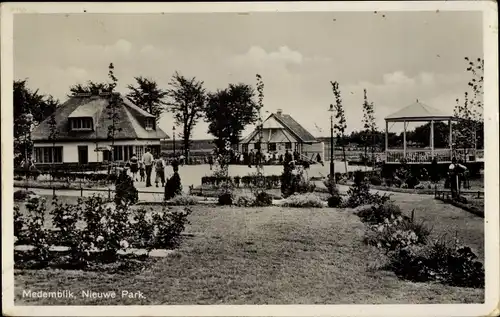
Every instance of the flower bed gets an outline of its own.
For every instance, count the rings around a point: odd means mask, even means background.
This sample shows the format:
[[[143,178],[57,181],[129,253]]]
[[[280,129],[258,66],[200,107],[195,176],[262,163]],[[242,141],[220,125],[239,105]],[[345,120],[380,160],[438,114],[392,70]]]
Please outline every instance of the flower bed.
[[[25,206],[27,213],[21,214],[19,205],[15,205],[14,218],[14,225],[15,245],[29,245],[33,248],[16,258],[16,265],[26,266],[43,267],[54,265],[60,266],[62,261],[74,268],[88,268],[91,262],[104,260],[111,262],[117,260],[120,253],[126,253],[130,249],[144,249],[148,251],[155,249],[171,249],[177,246],[181,240],[181,234],[188,222],[187,218],[191,212],[189,208],[175,209],[165,207],[160,210],[147,210],[143,208],[131,208],[128,203],[122,200],[113,203],[105,201],[99,196],[94,196],[87,198],[79,198],[77,204],[61,203],[56,197],[52,202],[49,222],[45,199],[36,197],[28,200]],[[65,258],[62,260],[53,254],[54,251],[60,252],[60,247],[68,247],[61,255]]]

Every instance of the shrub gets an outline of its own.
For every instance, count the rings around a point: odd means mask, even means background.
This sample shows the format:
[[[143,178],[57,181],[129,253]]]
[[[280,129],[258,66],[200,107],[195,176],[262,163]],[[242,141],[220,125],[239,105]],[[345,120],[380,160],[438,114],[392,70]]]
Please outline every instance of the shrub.
[[[221,205],[232,205],[233,199],[233,194],[228,192],[224,193],[219,194],[218,199],[218,204]]]
[[[19,239],[23,233],[23,229],[25,226],[25,221],[20,211],[20,207],[17,205],[15,205],[14,208],[14,214],[13,218],[14,222],[14,236],[18,238]]]
[[[45,216],[46,210],[45,199],[37,197],[28,200],[26,206],[28,213],[26,224],[26,237],[29,244],[35,247],[33,255],[43,266],[47,265],[49,257],[49,252],[48,231],[45,227]]]
[[[235,205],[239,207],[247,207],[254,206],[255,202],[256,199],[254,195],[244,194],[240,195],[239,195],[234,199],[235,201]]]
[[[341,207],[343,202],[343,200],[341,196],[339,195],[335,196],[332,196],[328,197],[328,207],[337,208]]]
[[[288,197],[284,202],[283,206],[288,207],[309,208],[307,207],[318,208],[322,208],[323,206],[323,202],[319,197],[314,194],[310,193],[306,193],[308,194],[294,194]]]
[[[372,204],[375,205],[382,205],[388,202],[392,202],[390,197],[392,196],[389,194],[385,194],[381,195],[377,192],[378,193],[370,194],[370,199]]]
[[[400,249],[390,255],[390,268],[399,276],[409,280],[422,282],[425,281],[438,281],[442,283],[454,286],[465,287],[484,288],[484,268],[482,262],[476,261],[477,257],[469,247],[456,245],[451,248],[446,241],[437,241],[430,246],[424,247],[410,247]]]
[[[138,192],[134,185],[132,178],[126,174],[126,171],[122,171],[119,175],[115,182],[115,195],[114,200],[117,205],[122,204],[135,204],[138,200]]]
[[[189,195],[179,195],[174,197],[168,202],[172,205],[176,205],[178,206],[185,205],[193,205],[197,204],[198,200],[197,201],[196,197]]]
[[[181,210],[174,210],[164,207],[163,212],[153,214],[152,219],[154,226],[155,238],[154,246],[158,248],[171,248],[177,246],[180,241],[181,233],[185,230],[185,226],[190,223],[187,218],[192,211],[188,208]]]
[[[149,251],[154,248],[154,225],[152,217],[153,212],[151,208],[149,211],[143,208],[139,208],[134,211],[133,218],[134,222],[131,227],[132,227],[132,231],[135,235],[133,240],[135,246],[140,248],[144,247]]]
[[[239,176],[235,176],[234,179],[234,183],[236,187],[239,187],[240,185],[241,177]]]
[[[272,196],[266,192],[264,191],[258,191],[255,195],[255,200],[253,205],[256,206],[262,207],[265,206],[271,206],[272,204]]]
[[[167,180],[164,193],[164,199],[167,200],[171,199],[178,195],[182,195],[182,187],[181,180],[180,176],[178,172],[178,167],[174,164],[173,163],[174,169],[174,174]]]
[[[361,210],[356,214],[360,217],[362,221],[372,224],[376,224],[383,223],[386,219],[390,219],[392,217],[399,217],[402,213],[399,207],[393,203],[387,201],[386,203],[379,205],[372,206]]]
[[[416,176],[412,175],[406,179],[405,183],[409,189],[414,189],[416,185],[418,185],[420,182]]]
[[[349,188],[348,193],[348,199],[346,203],[348,207],[353,208],[371,203],[372,197],[369,191],[369,185],[364,178],[364,174],[360,171],[356,171],[354,174],[354,184]]]
[[[395,250],[417,244],[425,244],[431,231],[423,222],[419,223],[415,223],[410,219],[400,216],[392,216],[389,218],[385,218],[383,222],[375,224],[369,225],[369,231],[365,237],[365,243],[378,247],[378,248],[386,250],[386,252]]]
[[[22,201],[26,200],[29,196],[35,194],[31,191],[23,190],[18,190],[13,193],[14,198],[14,201]]]
[[[371,185],[380,186],[382,184],[382,180],[380,176],[378,175],[373,175],[371,176],[370,176],[369,180]]]

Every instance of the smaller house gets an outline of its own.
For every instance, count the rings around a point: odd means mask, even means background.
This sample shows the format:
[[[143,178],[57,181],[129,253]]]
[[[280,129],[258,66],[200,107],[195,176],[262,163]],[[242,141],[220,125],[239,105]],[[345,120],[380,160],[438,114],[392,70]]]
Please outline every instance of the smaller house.
[[[275,153],[277,155],[284,154],[287,150],[290,152],[298,152],[302,157],[310,160],[315,161],[318,154],[324,159],[324,143],[318,140],[289,115],[282,112],[282,110],[278,110],[276,113],[272,113],[268,118],[264,120],[262,128],[262,136],[257,128],[239,143],[239,151],[243,153],[247,153],[253,150],[258,150],[259,144],[259,140],[261,137],[262,152],[271,154]]]
[[[110,106],[109,108],[111,93],[100,93],[100,95],[82,94],[70,97],[67,101],[57,108],[54,114],[56,124],[51,128],[50,117],[41,122],[32,132],[32,139],[34,147],[34,155],[37,165],[52,164],[75,164],[80,165],[102,163],[111,160],[111,151],[113,151],[113,161],[127,161],[134,153],[140,158],[147,147],[151,148],[153,153],[160,154],[160,140],[169,138],[166,133],[157,127],[154,116],[140,108],[122,96],[118,94],[118,105],[115,109],[116,116],[114,142],[109,138],[108,133],[109,127],[113,125]],[[55,137],[50,139],[51,130],[55,131]]]

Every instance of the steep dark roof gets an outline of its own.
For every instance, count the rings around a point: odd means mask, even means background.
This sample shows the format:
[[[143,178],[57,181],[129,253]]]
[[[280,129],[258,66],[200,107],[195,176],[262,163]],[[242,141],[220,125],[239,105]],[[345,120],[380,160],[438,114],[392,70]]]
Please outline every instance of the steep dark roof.
[[[282,124],[287,128],[302,141],[305,142],[313,142],[317,141],[316,138],[289,115],[287,114],[278,113],[274,113],[270,115],[273,116]]]
[[[62,140],[66,141],[77,140],[106,140],[108,133],[108,126],[112,125],[112,121],[109,117],[109,112],[107,108],[109,104],[109,96],[87,96],[85,97],[71,97],[63,104],[57,108],[54,114],[55,116],[57,135],[55,140]],[[154,118],[154,116],[141,109],[132,103],[127,99],[120,96],[121,103],[116,109],[118,118],[117,127],[121,130],[115,132],[115,140],[146,139],[160,139],[169,138],[167,134],[158,127],[154,130],[149,131],[144,128],[144,118]],[[68,117],[73,113],[72,117],[79,114],[89,114],[88,117],[92,117],[94,121],[94,131],[71,131]],[[38,125],[32,133],[32,141],[47,141],[50,133],[49,117]]]

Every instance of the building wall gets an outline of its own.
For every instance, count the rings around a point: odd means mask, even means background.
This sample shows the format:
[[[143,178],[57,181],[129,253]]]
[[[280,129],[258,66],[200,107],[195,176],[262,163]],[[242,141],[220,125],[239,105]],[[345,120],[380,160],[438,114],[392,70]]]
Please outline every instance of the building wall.
[[[320,154],[322,160],[325,160],[325,147],[323,142],[316,142],[318,143],[308,144],[303,144],[302,147],[302,154],[306,155],[308,157],[314,159],[312,160],[316,160],[317,154]]]
[[[42,143],[34,142],[34,148],[43,147],[62,146],[63,148],[62,153],[63,163],[78,163],[78,146],[88,146],[88,162],[90,163],[103,162],[103,151],[94,151],[98,147],[105,147],[111,145],[111,141],[100,141],[96,143],[95,141],[79,141],[77,142],[56,142],[55,144],[51,143]],[[114,142],[114,145],[119,146],[134,146],[134,150],[138,156],[145,152],[145,147],[150,146],[154,147],[155,146],[159,148],[160,144],[159,140],[119,140]]]

